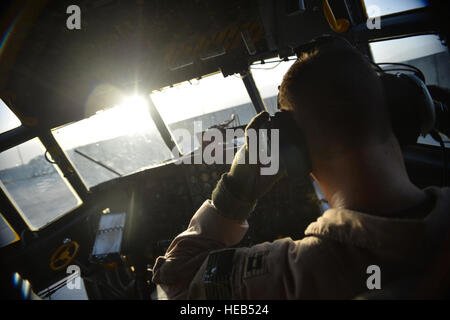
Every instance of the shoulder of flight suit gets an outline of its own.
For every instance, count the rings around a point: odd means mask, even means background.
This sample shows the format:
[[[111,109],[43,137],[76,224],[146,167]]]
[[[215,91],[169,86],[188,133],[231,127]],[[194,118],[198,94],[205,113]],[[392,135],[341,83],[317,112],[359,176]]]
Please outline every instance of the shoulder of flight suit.
[[[396,219],[379,219],[359,214],[340,215],[334,216],[335,224],[323,220],[324,228],[312,228],[313,233],[301,240],[295,241],[289,238],[282,239],[269,243],[264,243],[248,248],[229,248],[240,242],[248,226],[245,222],[241,224],[227,220],[219,215],[211,202],[206,202],[202,208],[195,214],[188,229],[174,240],[165,257],[160,257],[155,267],[154,282],[165,287],[171,298],[210,299],[294,299],[352,298],[366,289],[367,269],[369,265],[387,261],[387,266],[400,263],[393,260],[391,256],[401,259],[402,255],[395,248],[403,246],[395,245],[405,233],[397,231],[406,229],[412,230],[410,224],[423,224],[417,221],[400,221]],[[446,226],[442,222],[442,216],[448,219],[450,196],[449,189],[435,189],[427,190],[434,193],[438,200],[432,214],[427,217],[425,224],[438,228],[429,228],[429,232],[434,234]],[[363,221],[369,224],[372,231],[374,219],[380,226],[378,236],[365,232],[367,228],[361,228]],[[372,244],[381,242],[379,236],[384,234],[388,237],[382,246]],[[409,231],[410,237],[416,238],[418,233]],[[357,229],[359,236],[360,241],[354,241]],[[338,228],[342,236],[336,237]],[[362,241],[366,237],[375,239]],[[336,230],[329,232],[332,225]],[[393,241],[388,241],[391,236]]]
[[[304,299],[331,298],[353,298],[355,285],[346,282],[347,275],[353,273],[354,268],[347,267],[340,257],[340,251],[344,248],[341,244],[314,236],[310,236],[297,241],[287,238],[259,244],[249,248],[225,249],[212,252],[198,271],[191,284],[188,297],[192,299]]]

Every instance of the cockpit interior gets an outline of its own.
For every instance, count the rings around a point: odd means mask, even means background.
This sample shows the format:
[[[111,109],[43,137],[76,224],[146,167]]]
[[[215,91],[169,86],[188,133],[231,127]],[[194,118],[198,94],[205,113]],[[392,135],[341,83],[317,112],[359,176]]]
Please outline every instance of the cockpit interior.
[[[156,258],[164,254],[175,236],[186,229],[193,214],[209,198],[221,175],[229,170],[230,164],[210,163],[200,156],[210,142],[203,137],[211,129],[234,129],[236,134],[218,142],[224,151],[237,149],[244,143],[243,130],[252,118],[262,111],[276,113],[278,88],[284,75],[297,58],[296,50],[320,35],[335,35],[346,39],[385,72],[414,74],[423,80],[440,109],[436,110],[432,133],[418,132],[401,146],[409,177],[418,187],[449,186],[450,102],[444,90],[450,90],[449,27],[447,1],[323,0],[191,0],[187,1],[159,0],[1,0],[0,7],[0,296],[4,299],[29,299],[31,295],[48,300],[152,300],[158,298],[157,288],[152,281],[152,269]],[[251,227],[239,246],[248,246],[285,237],[302,239],[304,230],[328,208],[326,198],[314,181],[292,172],[259,201],[249,221]],[[397,121],[407,123],[411,116],[405,111]]]

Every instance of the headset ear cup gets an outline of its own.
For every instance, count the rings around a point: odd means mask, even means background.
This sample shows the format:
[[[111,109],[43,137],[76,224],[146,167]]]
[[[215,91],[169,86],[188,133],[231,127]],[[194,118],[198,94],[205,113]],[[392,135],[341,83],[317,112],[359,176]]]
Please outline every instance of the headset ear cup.
[[[392,129],[399,142],[402,146],[414,144],[417,140],[420,134],[420,121],[418,116],[411,107],[408,96],[407,85],[395,75],[387,73],[384,73],[380,75],[384,89],[386,101],[389,111]]]
[[[419,135],[425,135],[432,131],[435,125],[436,119],[434,102],[426,86],[420,79],[413,75],[403,74],[393,74],[383,73],[380,77],[382,81],[391,118],[391,122],[394,133],[399,141],[401,145],[408,145],[415,144]]]
[[[416,84],[417,98],[417,103],[418,111],[420,118],[420,124],[421,134],[424,136],[431,132],[435,128],[436,120],[436,116],[435,105],[432,97],[427,87],[423,81],[416,76],[411,74],[401,74],[402,77],[407,77],[412,82]]]

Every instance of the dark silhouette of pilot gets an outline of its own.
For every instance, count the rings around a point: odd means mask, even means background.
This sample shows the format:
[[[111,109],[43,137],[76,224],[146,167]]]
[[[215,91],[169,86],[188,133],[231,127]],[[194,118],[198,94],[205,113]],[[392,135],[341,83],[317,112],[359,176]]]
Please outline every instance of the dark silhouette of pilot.
[[[448,261],[448,236],[450,228],[450,189],[433,187],[419,189],[409,180],[399,144],[393,133],[382,84],[370,63],[359,51],[344,43],[331,42],[304,52],[285,75],[279,93],[279,108],[289,111],[294,118],[299,132],[304,136],[311,161],[312,175],[323,191],[331,207],[305,230],[305,238],[298,240],[289,238],[263,243],[247,248],[234,248],[242,239],[249,227],[247,221],[256,203],[283,175],[283,170],[272,176],[261,176],[257,165],[239,164],[237,160],[248,152],[247,145],[240,149],[229,172],[222,177],[212,195],[194,215],[187,230],[176,237],[163,257],[159,257],[154,268],[153,281],[172,299],[352,299],[370,290],[383,289],[390,283],[405,276],[415,275],[415,284],[408,293],[412,297],[433,297],[442,293],[441,286],[447,270],[438,269],[439,261]],[[261,113],[249,124],[249,128],[255,128],[268,119],[268,113]]]

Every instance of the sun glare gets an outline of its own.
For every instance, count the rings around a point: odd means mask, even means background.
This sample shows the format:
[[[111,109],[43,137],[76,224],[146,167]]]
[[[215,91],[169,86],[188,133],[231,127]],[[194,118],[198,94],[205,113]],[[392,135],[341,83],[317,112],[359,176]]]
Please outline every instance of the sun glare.
[[[131,96],[123,99],[123,101],[116,107],[97,113],[93,118],[95,117],[95,122],[98,128],[103,131],[108,132],[115,136],[127,135],[142,132],[149,128],[151,120],[148,110],[148,105],[146,99],[140,96]]]
[[[170,88],[166,88],[161,91],[154,92],[150,95],[154,103],[165,122],[168,124],[225,109],[242,104],[249,103],[250,99],[243,83],[239,77],[231,76],[225,77],[221,74],[215,74],[198,80],[187,81]]]
[[[155,127],[149,113],[146,98],[137,95],[126,97],[115,107],[97,112],[95,115],[83,120],[56,130],[56,134],[66,148],[70,148],[123,136],[142,133]]]
[[[148,107],[148,104],[145,98],[141,96],[137,95],[132,95],[134,96],[125,97],[119,106],[119,107],[132,108],[144,109]]]

